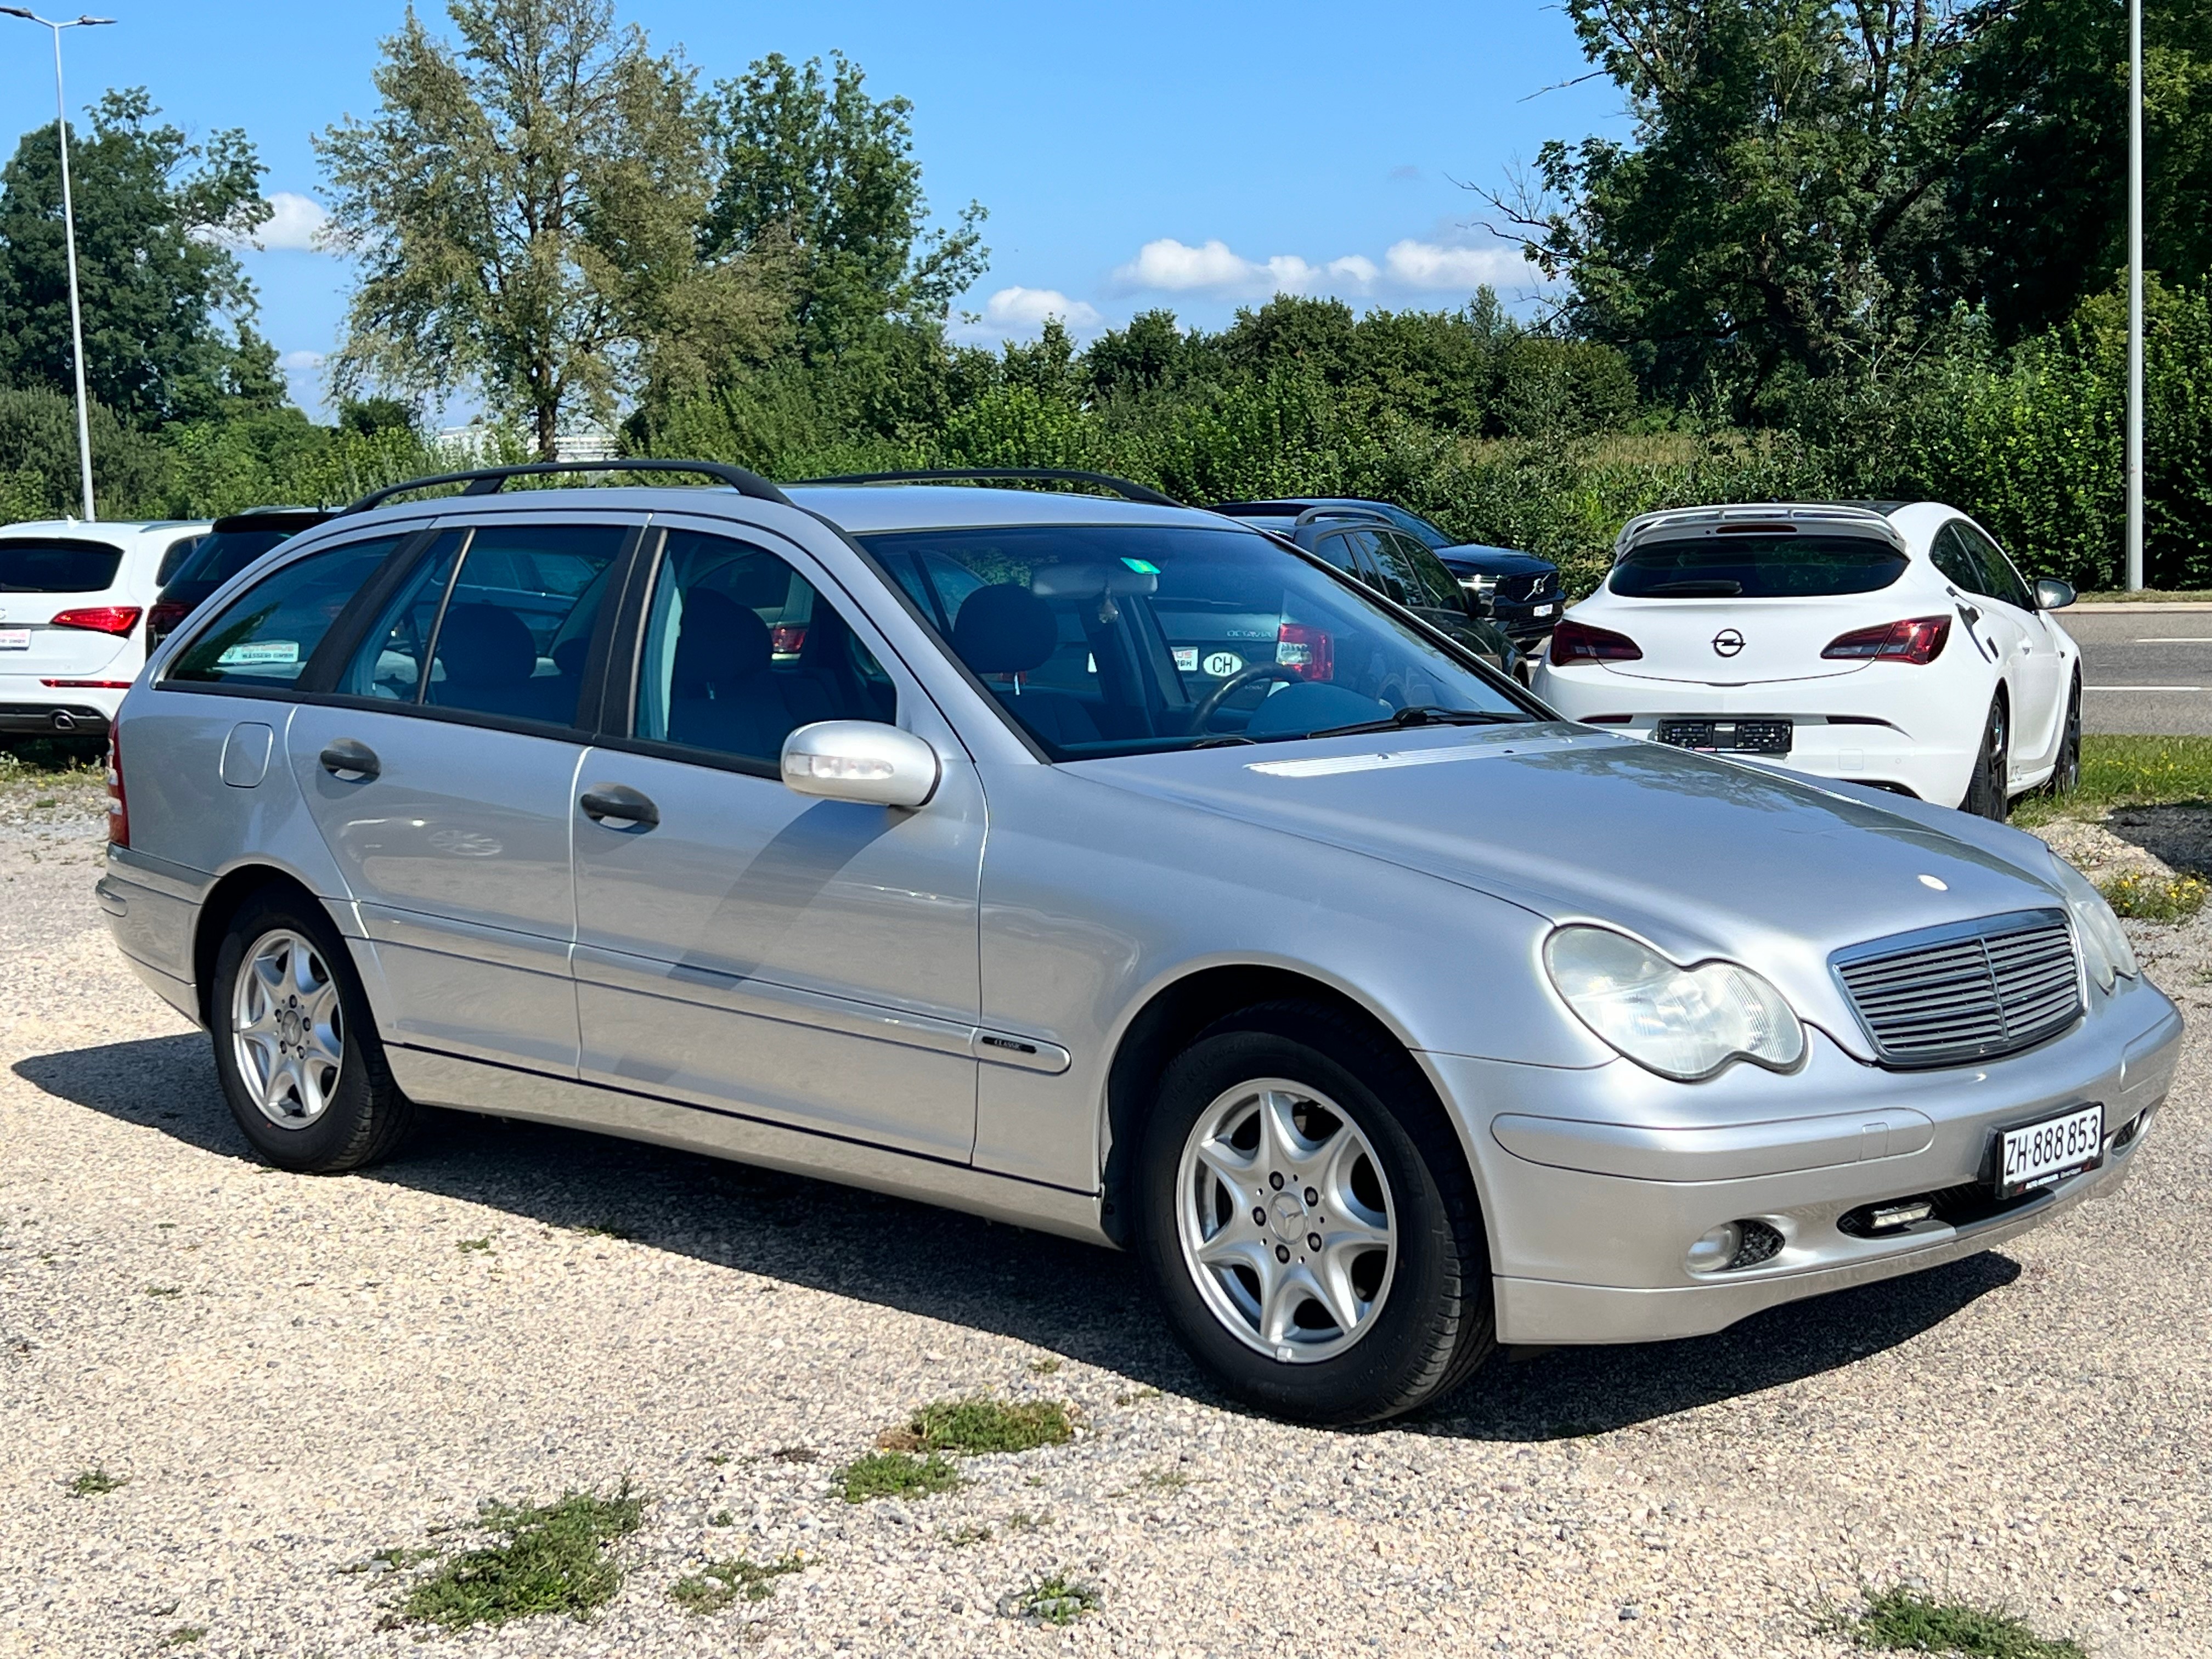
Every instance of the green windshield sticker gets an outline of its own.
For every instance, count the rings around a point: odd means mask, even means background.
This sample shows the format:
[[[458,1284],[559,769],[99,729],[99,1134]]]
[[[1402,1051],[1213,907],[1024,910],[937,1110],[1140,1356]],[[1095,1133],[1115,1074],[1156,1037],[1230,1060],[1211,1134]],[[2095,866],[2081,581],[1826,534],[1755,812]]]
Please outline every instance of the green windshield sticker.
[[[1149,561],[1139,558],[1124,556],[1121,562],[1127,568],[1137,574],[1156,575],[1161,574],[1158,567]]]

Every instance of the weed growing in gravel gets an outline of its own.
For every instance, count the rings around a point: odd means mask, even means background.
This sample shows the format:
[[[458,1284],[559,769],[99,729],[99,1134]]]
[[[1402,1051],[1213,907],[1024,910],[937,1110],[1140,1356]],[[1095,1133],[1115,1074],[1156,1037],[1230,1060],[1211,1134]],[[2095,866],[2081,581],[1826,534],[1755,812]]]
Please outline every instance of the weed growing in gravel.
[[[614,1224],[606,1224],[578,1225],[574,1231],[582,1236],[618,1241],[629,1241],[635,1235],[628,1230]]]
[[[489,1252],[493,1249],[490,1236],[473,1239],[463,1239],[459,1242],[459,1249],[464,1252]]]
[[[1117,1406],[1126,1407],[1139,1403],[1160,1397],[1160,1390],[1148,1387],[1117,1395],[1115,1402]]]
[[[1868,1596],[1868,1608],[1863,1615],[1831,1620],[1831,1628],[1870,1649],[1966,1655],[1979,1659],[2086,1659],[2085,1650],[2072,1638],[2045,1639],[2014,1615],[1958,1602],[1938,1601],[1902,1584]]]
[[[111,1476],[103,1468],[95,1467],[81,1472],[67,1484],[67,1488],[74,1496],[83,1497],[100,1495],[113,1492],[127,1482],[127,1477]]]
[[[987,1541],[995,1535],[994,1528],[987,1525],[968,1523],[939,1534],[947,1547],[952,1548],[963,1548]]]
[[[548,1505],[517,1505],[488,1502],[480,1508],[479,1525],[506,1541],[453,1557],[404,1596],[397,1610],[404,1620],[436,1624],[453,1631],[543,1613],[564,1613],[580,1618],[612,1598],[622,1583],[622,1571],[608,1554],[606,1546],[640,1527],[644,1499],[632,1492],[626,1480],[611,1498],[573,1492]]]
[[[1056,1357],[1048,1356],[1031,1360],[1029,1366],[1030,1372],[1038,1375],[1051,1375],[1060,1370],[1062,1362]]]
[[[963,1483],[951,1464],[935,1452],[922,1460],[902,1452],[869,1453],[845,1466],[836,1475],[846,1502],[855,1504],[880,1498],[896,1496],[927,1496],[955,1489]]]
[[[395,1571],[403,1570],[435,1558],[438,1552],[433,1549],[391,1547],[374,1553],[363,1560],[343,1566],[337,1571],[345,1575],[357,1575],[374,1571]]]
[[[727,1528],[737,1524],[737,1518],[731,1510],[725,1508],[714,1512],[707,1518],[709,1527]]]
[[[742,1557],[707,1564],[700,1574],[680,1578],[670,1589],[671,1597],[695,1615],[720,1612],[740,1598],[757,1602],[772,1595],[775,1577],[801,1571],[805,1564],[800,1554],[794,1552],[763,1565]]]
[[[2125,872],[2103,883],[2100,890],[2116,914],[2121,916],[2161,922],[2179,922],[2188,919],[2202,909],[2212,885],[2197,877],[2182,874],[2166,879],[2139,872]]]
[[[980,1396],[963,1400],[939,1401],[918,1409],[902,1429],[888,1431],[878,1443],[894,1449],[951,1452],[959,1454],[1018,1453],[1069,1442],[1073,1433],[1066,1407],[1060,1402],[1043,1401],[1007,1403]]]
[[[792,1445],[775,1449],[769,1455],[775,1461],[796,1464],[806,1464],[819,1461],[820,1454],[815,1449],[803,1445]]]
[[[163,1298],[174,1297],[181,1295],[181,1286],[162,1286],[150,1285],[144,1288],[143,1293],[150,1297]]]
[[[1097,1586],[1055,1572],[1006,1598],[1000,1603],[1000,1611],[1006,1616],[1062,1626],[1073,1624],[1082,1615],[1098,1611],[1103,1604],[1103,1594]]]
[[[208,1634],[206,1627],[191,1626],[179,1627],[166,1635],[158,1644],[160,1648],[166,1650],[191,1645],[201,1641]]]
[[[1054,1517],[1049,1509],[1037,1512],[1017,1511],[1009,1516],[1006,1524],[1009,1531],[1020,1532],[1030,1532],[1040,1530],[1052,1523]]]
[[[1139,1485],[1148,1490],[1159,1492],[1171,1492],[1182,1491],[1192,1485],[1192,1476],[1182,1470],[1172,1467],[1145,1471],[1139,1478]]]

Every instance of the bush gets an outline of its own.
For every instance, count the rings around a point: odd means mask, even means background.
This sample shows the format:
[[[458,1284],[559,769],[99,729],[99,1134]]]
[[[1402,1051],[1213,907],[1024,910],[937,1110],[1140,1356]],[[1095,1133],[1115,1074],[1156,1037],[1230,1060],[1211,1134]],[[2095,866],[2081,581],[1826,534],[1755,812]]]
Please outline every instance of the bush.
[[[6,521],[75,516],[82,511],[74,400],[44,387],[0,390],[0,513]],[[111,411],[95,404],[88,410],[97,507],[103,516],[122,518],[158,512],[162,496],[167,460],[158,440],[124,426]]]

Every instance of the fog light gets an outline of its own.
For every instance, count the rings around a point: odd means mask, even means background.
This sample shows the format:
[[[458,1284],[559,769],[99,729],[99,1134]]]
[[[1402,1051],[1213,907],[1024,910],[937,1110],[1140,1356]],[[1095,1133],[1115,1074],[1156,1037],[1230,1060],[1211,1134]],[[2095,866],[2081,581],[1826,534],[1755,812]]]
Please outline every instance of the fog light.
[[[1901,1229],[1927,1219],[1933,1214],[1933,1203],[1926,1199],[1917,1199],[1875,1207],[1869,1218],[1869,1230],[1875,1232]]]
[[[1686,1253],[1686,1266],[1692,1273],[1708,1273],[1724,1269],[1733,1262],[1742,1243],[1742,1231],[1735,1222],[1729,1222],[1711,1229],[1695,1242]]]

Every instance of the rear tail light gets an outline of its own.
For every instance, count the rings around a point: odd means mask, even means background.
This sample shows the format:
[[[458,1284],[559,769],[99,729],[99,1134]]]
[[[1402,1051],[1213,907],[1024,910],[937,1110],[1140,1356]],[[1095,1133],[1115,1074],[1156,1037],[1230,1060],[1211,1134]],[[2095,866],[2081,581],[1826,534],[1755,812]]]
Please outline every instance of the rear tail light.
[[[1904,620],[1847,633],[1832,641],[1821,653],[1823,659],[1898,661],[1917,665],[1929,664],[1941,654],[1947,642],[1952,619],[1947,615]]]
[[[128,690],[133,683],[127,680],[96,679],[42,678],[40,684],[48,689],[84,689]]]
[[[780,656],[799,655],[802,651],[807,630],[805,625],[780,624],[770,629],[772,653]]]
[[[107,755],[106,782],[109,841],[116,846],[128,848],[130,844],[130,826],[119,750],[119,726],[111,726]]]
[[[1326,682],[1334,678],[1334,637],[1324,630],[1311,626],[1287,623],[1279,625],[1276,660],[1278,665],[1293,669],[1303,681]]]
[[[192,607],[181,603],[168,601],[155,603],[148,612],[148,630],[149,645],[159,641],[180,624],[190,613]]]
[[[137,625],[143,612],[141,608],[133,606],[94,607],[63,611],[52,617],[48,625],[52,627],[82,629],[120,636],[129,635]]]
[[[1633,641],[1622,634],[1564,619],[1556,625],[1550,640],[1551,662],[1556,666],[1575,663],[1641,659],[1643,653]]]

